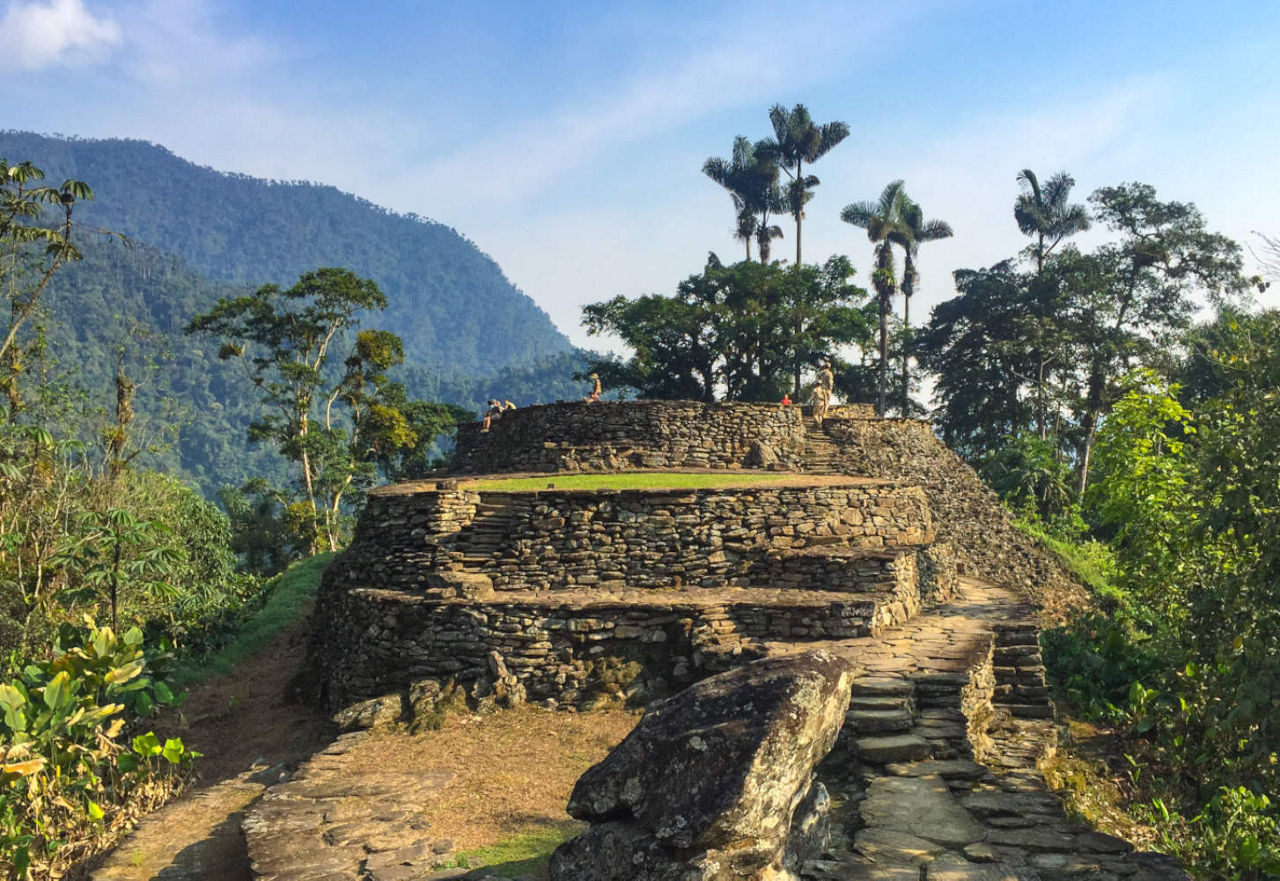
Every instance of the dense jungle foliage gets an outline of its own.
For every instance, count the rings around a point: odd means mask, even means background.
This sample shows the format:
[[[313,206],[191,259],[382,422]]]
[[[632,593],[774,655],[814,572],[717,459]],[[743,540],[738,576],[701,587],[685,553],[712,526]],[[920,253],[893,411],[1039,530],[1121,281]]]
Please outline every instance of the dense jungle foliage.
[[[0,160],[0,412],[0,649],[6,664],[0,688],[0,869],[15,877],[56,875],[127,828],[128,821],[185,785],[194,757],[177,738],[161,741],[147,726],[158,706],[181,702],[164,678],[174,655],[193,657],[220,645],[265,600],[270,584],[262,579],[300,556],[340,545],[363,490],[377,480],[413,477],[433,464],[436,438],[470,415],[457,407],[414,399],[387,373],[405,360],[399,336],[363,324],[388,304],[375,282],[338,267],[307,271],[287,290],[271,283],[252,291],[204,282],[173,258],[125,246],[81,222],[75,212],[96,195],[80,180],[48,187],[38,166]],[[225,512],[157,463],[180,471],[182,441],[213,441],[221,430],[255,442],[276,456],[246,487],[221,491]],[[52,282],[58,274],[89,261],[89,270],[61,289]],[[58,296],[74,323],[53,319]],[[217,419],[197,419],[197,410],[213,411]],[[149,327],[129,311],[154,318]]]

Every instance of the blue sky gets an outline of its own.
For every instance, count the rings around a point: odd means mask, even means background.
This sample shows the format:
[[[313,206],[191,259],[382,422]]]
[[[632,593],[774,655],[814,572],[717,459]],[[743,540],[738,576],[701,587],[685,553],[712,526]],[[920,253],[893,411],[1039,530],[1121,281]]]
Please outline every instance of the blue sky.
[[[807,260],[848,253],[865,282],[871,250],[861,233],[837,219],[845,203],[874,198],[887,181],[901,176],[928,215],[950,221],[956,237],[924,248],[915,317],[952,294],[950,273],[1008,257],[1024,244],[1010,216],[1018,169],[1073,173],[1080,201],[1097,187],[1137,179],[1155,185],[1161,197],[1196,202],[1214,227],[1248,243],[1253,229],[1280,235],[1280,2],[1020,2],[764,3],[296,2],[225,0],[0,0],[0,104],[5,128],[153,140],[200,164],[272,178],[314,180],[452,225],[479,245],[578,342],[589,342],[577,325],[581,304],[621,293],[671,292],[677,281],[700,268],[709,250],[737,259],[728,197],[699,172],[705,157],[727,154],[734,135],[766,136],[768,107],[804,102],[819,121],[843,120],[853,135],[813,169],[822,180],[804,228]],[[775,256],[793,253],[787,223]],[[1280,306],[1280,289],[1261,300]]]

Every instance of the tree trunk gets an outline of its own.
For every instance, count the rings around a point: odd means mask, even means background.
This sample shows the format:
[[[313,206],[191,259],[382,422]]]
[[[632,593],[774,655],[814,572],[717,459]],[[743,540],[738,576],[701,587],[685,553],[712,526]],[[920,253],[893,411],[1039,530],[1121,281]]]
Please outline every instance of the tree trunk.
[[[880,321],[879,334],[879,351],[880,361],[878,371],[878,398],[877,413],[881,418],[885,417],[888,379],[887,362],[887,313],[889,304],[887,296],[881,295],[879,299],[879,317]]]
[[[1091,411],[1086,418],[1087,428],[1078,475],[1077,486],[1077,498],[1082,498],[1087,486],[1089,474],[1091,455],[1096,436],[1098,417],[1096,412]]]
[[[802,264],[801,249],[801,230],[803,211],[803,190],[800,191],[801,201],[795,216],[796,224],[796,250],[795,267],[797,271]],[[797,160],[796,173],[795,179],[798,183],[801,179],[802,167],[801,161]]]
[[[1087,488],[1092,450],[1095,442],[1098,423],[1102,409],[1104,385],[1105,379],[1100,368],[1096,364],[1091,370],[1086,405],[1084,424],[1086,428],[1077,481],[1077,496],[1082,497]]]
[[[904,418],[910,416],[909,403],[909,359],[910,355],[909,348],[909,308],[910,296],[906,295],[904,286],[904,316],[902,366],[902,414]]]

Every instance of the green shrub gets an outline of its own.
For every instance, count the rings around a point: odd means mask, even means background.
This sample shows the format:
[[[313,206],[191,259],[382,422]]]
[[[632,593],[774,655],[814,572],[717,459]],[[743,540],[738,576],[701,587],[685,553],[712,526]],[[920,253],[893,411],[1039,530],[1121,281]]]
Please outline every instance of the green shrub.
[[[46,871],[59,863],[60,852],[100,833],[111,817],[126,806],[135,793],[180,785],[195,756],[176,738],[161,743],[151,731],[129,738],[131,723],[152,713],[156,706],[180,701],[165,684],[148,676],[141,631],[133,627],[121,637],[88,619],[86,631],[65,629],[49,660],[26,665],[17,677],[0,686],[0,753],[0,861],[11,877],[24,878],[32,864]]]

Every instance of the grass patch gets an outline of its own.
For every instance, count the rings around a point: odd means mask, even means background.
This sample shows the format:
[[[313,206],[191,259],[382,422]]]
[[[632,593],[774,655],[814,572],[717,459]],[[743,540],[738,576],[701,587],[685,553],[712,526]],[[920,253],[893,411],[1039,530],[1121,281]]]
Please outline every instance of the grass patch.
[[[231,672],[236,666],[262,649],[276,634],[299,617],[304,604],[313,599],[325,570],[336,554],[324,553],[299,561],[274,578],[268,588],[269,595],[262,608],[241,627],[230,643],[206,655],[181,660],[170,678],[171,683],[184,688]]]
[[[513,878],[528,875],[544,878],[550,857],[558,846],[585,828],[585,824],[572,822],[547,826],[512,836],[487,847],[461,853],[458,857],[467,859],[467,865],[484,869],[500,877]]]
[[[1079,543],[1061,539],[1048,533],[1041,523],[1015,519],[1013,524],[1023,532],[1039,542],[1058,555],[1069,570],[1097,597],[1113,597],[1118,593],[1112,582],[1117,572],[1117,565],[1112,551],[1108,546],[1096,539]]]
[[[723,473],[657,472],[637,472],[578,474],[548,474],[542,477],[468,480],[461,483],[462,488],[480,491],[529,491],[553,488],[557,490],[692,489],[738,486],[792,479],[797,475],[783,472],[748,473],[736,471]]]

